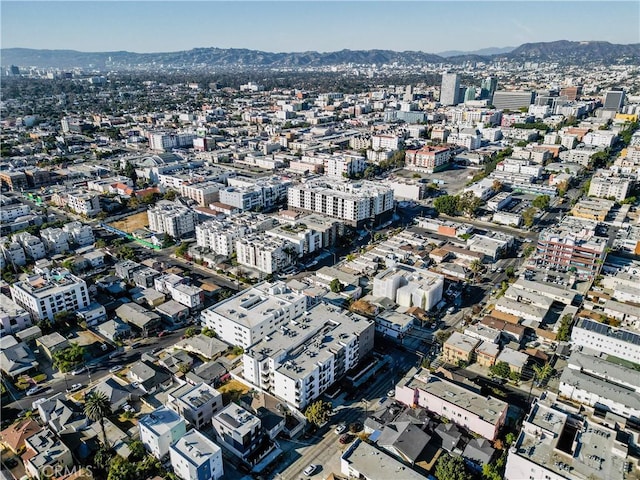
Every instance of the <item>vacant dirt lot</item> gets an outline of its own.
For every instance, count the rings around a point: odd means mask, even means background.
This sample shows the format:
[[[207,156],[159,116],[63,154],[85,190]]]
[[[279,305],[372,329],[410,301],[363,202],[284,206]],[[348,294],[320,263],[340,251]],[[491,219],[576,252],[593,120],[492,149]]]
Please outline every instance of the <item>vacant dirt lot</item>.
[[[148,226],[148,221],[147,212],[143,211],[112,223],[110,225],[123,231],[130,233],[137,229],[142,228]]]

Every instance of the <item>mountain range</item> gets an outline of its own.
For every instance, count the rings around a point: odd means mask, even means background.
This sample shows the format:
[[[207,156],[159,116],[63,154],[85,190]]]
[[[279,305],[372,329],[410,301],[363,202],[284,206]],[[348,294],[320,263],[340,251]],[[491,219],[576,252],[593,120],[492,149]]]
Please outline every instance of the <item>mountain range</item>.
[[[322,53],[314,51],[283,53],[276,53],[245,49],[199,48],[183,51],[160,53],[136,53],[124,51],[104,52],[81,52],[73,50],[52,50],[17,48],[4,48],[0,50],[2,66],[6,67],[10,65],[61,68],[90,68],[115,70],[133,68],[187,68],[192,67],[255,68],[320,67],[344,64],[377,65],[397,63],[403,65],[417,65],[431,63],[457,63],[500,60],[533,61],[549,61],[567,64],[601,63],[610,64],[640,64],[640,44],[621,45],[598,41],[576,42],[563,40],[551,42],[528,43],[506,51],[493,48],[476,52],[443,52],[439,55],[416,51],[366,50],[346,50]]]

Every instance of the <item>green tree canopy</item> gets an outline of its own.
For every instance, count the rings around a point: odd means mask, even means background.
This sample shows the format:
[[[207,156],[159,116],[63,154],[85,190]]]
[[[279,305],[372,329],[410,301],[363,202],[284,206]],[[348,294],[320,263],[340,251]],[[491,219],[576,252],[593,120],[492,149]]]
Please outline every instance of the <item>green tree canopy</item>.
[[[331,292],[335,293],[339,293],[343,291],[344,290],[344,286],[342,284],[339,279],[336,278],[332,280],[331,281],[329,285]]]
[[[539,195],[533,200],[532,205],[537,208],[541,210],[546,210],[548,207],[550,203],[550,197],[547,195]]]
[[[447,454],[441,455],[436,463],[435,470],[435,477],[439,480],[471,480],[472,477],[467,470],[463,458],[459,456],[454,456]]]
[[[522,216],[525,226],[530,227],[534,224],[535,220],[535,216],[538,210],[534,207],[529,207],[522,212]]]
[[[309,405],[305,411],[305,416],[310,423],[314,425],[318,426],[326,422],[332,412],[333,408],[331,403],[322,400],[318,400],[313,403]]]
[[[492,375],[498,376],[502,378],[510,378],[511,371],[508,363],[504,362],[498,362],[488,369]]]
[[[77,343],[70,343],[70,346],[62,350],[54,352],[53,357],[53,361],[54,365],[60,372],[64,373],[70,371],[80,363],[82,362],[85,351],[85,347],[81,346]]]
[[[451,216],[456,215],[458,210],[458,197],[449,195],[445,195],[439,197],[434,200],[433,205],[436,210],[440,213]]]
[[[103,445],[108,448],[108,441],[104,424],[104,419],[111,414],[111,403],[108,397],[103,392],[97,391],[93,391],[85,397],[84,412],[85,414],[90,420],[99,422],[103,437]]]

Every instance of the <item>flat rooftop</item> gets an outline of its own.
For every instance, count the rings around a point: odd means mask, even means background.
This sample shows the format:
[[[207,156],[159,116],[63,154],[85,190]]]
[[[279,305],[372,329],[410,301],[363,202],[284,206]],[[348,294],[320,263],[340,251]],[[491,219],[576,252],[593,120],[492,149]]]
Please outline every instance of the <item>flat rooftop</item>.
[[[368,479],[378,479],[425,480],[428,478],[411,469],[411,468],[401,463],[391,456],[369,444],[358,439],[354,443],[341,457],[341,463],[349,466],[355,470],[361,475]]]

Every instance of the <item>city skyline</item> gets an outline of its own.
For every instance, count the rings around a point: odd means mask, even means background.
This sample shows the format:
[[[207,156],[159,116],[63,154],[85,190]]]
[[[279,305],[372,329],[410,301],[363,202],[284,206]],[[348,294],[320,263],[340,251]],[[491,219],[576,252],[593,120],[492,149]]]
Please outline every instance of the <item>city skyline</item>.
[[[2,48],[66,49],[90,52],[131,51],[140,53],[177,51],[211,47],[248,49],[272,52],[331,51],[380,49],[400,51],[410,50],[437,53],[450,50],[473,51],[481,48],[515,46],[527,43],[561,40],[582,41],[605,41],[622,44],[640,43],[637,21],[640,15],[640,3],[636,2],[401,2],[269,2],[162,2],[152,1],[52,2],[2,1]],[[541,9],[546,15],[532,14]]]

